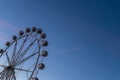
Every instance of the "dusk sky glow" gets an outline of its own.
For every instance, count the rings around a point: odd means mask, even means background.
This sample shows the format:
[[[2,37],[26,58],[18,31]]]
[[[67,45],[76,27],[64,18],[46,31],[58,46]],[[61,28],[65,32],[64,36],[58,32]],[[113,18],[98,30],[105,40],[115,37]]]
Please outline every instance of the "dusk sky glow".
[[[50,45],[46,48],[49,53],[49,56],[44,59],[44,64],[45,62],[46,68],[42,71],[40,71],[39,78],[41,80],[120,80],[120,1],[118,0],[0,0],[0,48],[4,48],[5,44],[5,42],[11,40],[12,35],[18,34],[18,31],[23,30],[27,27],[31,27],[34,26],[42,29],[47,35],[47,39]]]

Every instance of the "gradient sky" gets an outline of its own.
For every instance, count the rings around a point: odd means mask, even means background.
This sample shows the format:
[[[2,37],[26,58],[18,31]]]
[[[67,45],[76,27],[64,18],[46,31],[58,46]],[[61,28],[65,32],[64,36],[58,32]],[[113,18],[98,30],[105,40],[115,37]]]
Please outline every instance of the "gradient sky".
[[[37,27],[42,28],[47,35],[47,40],[49,41],[49,45],[47,48],[49,55],[44,61],[46,65],[46,69],[40,72],[40,80],[120,80],[120,0],[0,0],[0,48],[4,48],[4,42],[11,39],[11,36],[15,34],[20,30],[22,30],[28,27],[36,26]]]

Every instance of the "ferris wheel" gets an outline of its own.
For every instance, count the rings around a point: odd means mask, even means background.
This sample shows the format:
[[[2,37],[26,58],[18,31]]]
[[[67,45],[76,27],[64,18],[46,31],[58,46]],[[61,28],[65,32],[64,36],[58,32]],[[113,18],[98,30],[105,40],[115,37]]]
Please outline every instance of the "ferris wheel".
[[[46,34],[39,28],[34,27],[30,28],[26,28],[25,31],[19,31],[18,35],[14,35],[10,41],[6,42],[5,47],[6,48],[0,49],[0,80],[39,80],[38,77],[39,71],[44,69],[45,67],[45,65],[43,63],[43,58],[46,57],[47,57],[48,53],[45,49],[45,48],[48,44],[47,40],[46,39]]]

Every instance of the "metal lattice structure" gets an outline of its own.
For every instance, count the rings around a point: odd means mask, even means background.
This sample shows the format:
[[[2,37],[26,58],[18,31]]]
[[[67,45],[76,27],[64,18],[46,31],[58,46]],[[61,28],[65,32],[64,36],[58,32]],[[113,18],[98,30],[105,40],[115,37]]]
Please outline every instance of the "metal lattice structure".
[[[46,40],[46,35],[41,29],[34,27],[30,28],[26,28],[26,30],[24,31],[19,31],[19,33],[18,35],[14,35],[10,41],[6,42],[5,47],[6,48],[0,49],[0,80],[39,80],[37,76],[38,76],[40,70],[42,70],[46,67],[45,66],[43,63],[43,58],[46,57],[47,57],[48,53],[45,49],[45,48],[48,44],[48,42]]]

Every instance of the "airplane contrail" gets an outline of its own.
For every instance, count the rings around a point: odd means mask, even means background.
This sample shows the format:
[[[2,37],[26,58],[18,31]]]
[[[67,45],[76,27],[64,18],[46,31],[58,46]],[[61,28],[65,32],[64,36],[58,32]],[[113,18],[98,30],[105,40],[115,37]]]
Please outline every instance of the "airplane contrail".
[[[85,47],[82,46],[78,46],[78,47],[71,48],[69,49],[65,49],[57,52],[54,54],[61,54],[65,53],[76,50],[83,48]]]

